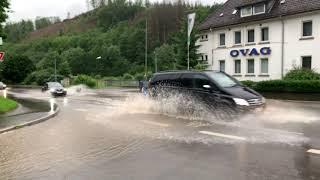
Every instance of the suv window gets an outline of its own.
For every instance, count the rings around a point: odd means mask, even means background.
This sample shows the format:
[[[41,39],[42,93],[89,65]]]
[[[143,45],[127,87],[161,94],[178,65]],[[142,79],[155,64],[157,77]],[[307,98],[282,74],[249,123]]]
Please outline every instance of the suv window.
[[[183,74],[181,79],[182,81],[182,83],[183,87],[188,88],[193,88],[193,74]]]
[[[163,86],[161,87],[181,87],[180,76],[180,74],[159,74],[161,75],[156,75],[153,79],[151,84]]]
[[[193,88],[202,89],[203,89],[203,85],[211,85],[211,84],[210,80],[206,77],[202,75],[196,74],[194,75],[193,76]]]
[[[184,74],[182,77],[182,84],[184,88],[188,88],[203,89],[203,85],[209,85],[213,88],[211,89],[217,90],[217,87],[211,82],[209,78],[203,75],[199,74],[194,74],[188,73],[190,74]]]

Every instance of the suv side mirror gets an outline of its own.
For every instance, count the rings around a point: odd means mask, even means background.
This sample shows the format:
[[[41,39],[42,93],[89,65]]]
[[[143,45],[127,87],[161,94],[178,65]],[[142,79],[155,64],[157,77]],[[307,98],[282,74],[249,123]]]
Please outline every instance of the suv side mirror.
[[[203,88],[206,89],[211,89],[211,86],[209,85],[203,85]]]

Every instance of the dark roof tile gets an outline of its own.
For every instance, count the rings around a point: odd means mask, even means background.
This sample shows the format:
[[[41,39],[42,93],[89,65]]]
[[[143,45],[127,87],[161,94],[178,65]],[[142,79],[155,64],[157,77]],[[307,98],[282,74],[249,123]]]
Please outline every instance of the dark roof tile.
[[[318,10],[320,10],[320,0],[285,0],[285,4],[280,4],[280,0],[228,0],[222,7],[210,15],[200,24],[199,29],[202,30],[207,30],[211,28],[216,28],[233,25],[255,21],[263,20],[273,18],[280,16],[284,16],[291,15]],[[264,14],[257,15],[246,17],[240,18],[240,10],[235,15],[231,13],[239,7],[240,7],[252,4],[260,3],[265,1],[267,4],[266,13]],[[222,18],[219,14],[223,13]]]

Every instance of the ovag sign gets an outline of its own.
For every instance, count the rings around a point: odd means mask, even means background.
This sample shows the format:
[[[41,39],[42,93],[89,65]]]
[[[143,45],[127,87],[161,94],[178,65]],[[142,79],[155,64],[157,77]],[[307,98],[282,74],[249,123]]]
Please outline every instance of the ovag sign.
[[[271,48],[269,47],[264,47],[259,50],[257,48],[247,49],[234,50],[230,51],[230,55],[233,57],[238,57],[239,55],[248,56],[253,56],[266,55],[270,55],[271,53]]]

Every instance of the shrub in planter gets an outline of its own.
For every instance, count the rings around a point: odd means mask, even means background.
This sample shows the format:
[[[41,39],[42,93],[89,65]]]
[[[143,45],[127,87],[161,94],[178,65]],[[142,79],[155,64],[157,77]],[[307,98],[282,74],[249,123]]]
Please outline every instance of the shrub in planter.
[[[257,83],[254,88],[255,90],[263,92],[288,92],[307,93],[320,93],[320,81],[316,80],[271,80],[269,81],[262,81]]]
[[[246,81],[241,81],[242,84],[248,87],[253,88],[256,86],[257,82],[252,81],[248,80]]]
[[[302,68],[294,68],[294,69],[288,72],[284,78],[284,80],[320,80],[320,74],[315,72],[316,71],[308,69]]]

